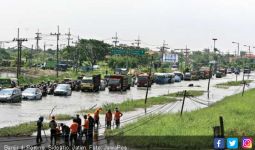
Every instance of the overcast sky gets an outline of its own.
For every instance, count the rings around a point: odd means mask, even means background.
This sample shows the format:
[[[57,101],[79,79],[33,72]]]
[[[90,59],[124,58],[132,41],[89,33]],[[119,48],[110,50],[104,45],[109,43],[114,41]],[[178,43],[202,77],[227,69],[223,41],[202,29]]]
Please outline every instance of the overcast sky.
[[[1,14],[0,33],[0,41],[11,40],[17,35],[17,28],[19,27],[21,31],[21,37],[31,38],[35,36],[35,33],[39,27],[41,33],[48,34],[57,30],[59,24],[61,33],[67,33],[69,26],[71,29],[71,33],[75,35],[79,35],[84,38],[94,38],[110,42],[111,38],[117,31],[121,42],[130,44],[139,34],[144,46],[157,47],[152,45],[161,45],[164,39],[170,48],[184,48],[185,45],[194,50],[201,50],[204,48],[211,48],[213,44],[212,38],[217,38],[216,47],[226,51],[234,51],[237,45],[231,44],[233,40],[241,43],[241,45],[247,44],[255,47],[254,35],[255,23],[255,0],[1,0],[0,10]],[[240,49],[246,49],[242,45]],[[48,37],[45,37],[46,42]]]

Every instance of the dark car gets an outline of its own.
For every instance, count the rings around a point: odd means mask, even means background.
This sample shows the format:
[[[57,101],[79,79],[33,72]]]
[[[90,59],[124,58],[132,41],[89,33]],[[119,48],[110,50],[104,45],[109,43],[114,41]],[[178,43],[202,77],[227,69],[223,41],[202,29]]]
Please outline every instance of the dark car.
[[[184,80],[191,80],[191,73],[190,72],[186,72],[184,75]]]
[[[20,89],[14,88],[6,88],[8,89],[4,89],[0,90],[0,102],[13,103],[17,103],[21,102],[22,98],[22,94]]]

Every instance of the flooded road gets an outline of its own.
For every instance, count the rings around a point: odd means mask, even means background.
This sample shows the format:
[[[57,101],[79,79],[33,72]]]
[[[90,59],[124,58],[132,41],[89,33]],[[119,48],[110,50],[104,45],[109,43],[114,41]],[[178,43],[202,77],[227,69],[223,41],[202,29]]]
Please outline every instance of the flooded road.
[[[0,104],[0,127],[11,126],[24,122],[32,121],[36,121],[40,115],[49,116],[50,113],[53,107],[56,106],[56,108],[52,114],[71,114],[75,115],[75,112],[80,111],[78,110],[89,108],[95,105],[100,106],[106,103],[112,103],[110,102],[119,103],[128,99],[140,99],[145,97],[146,88],[142,88],[132,87],[131,90],[122,93],[118,92],[109,92],[107,88],[106,91],[102,91],[98,93],[93,93],[73,92],[71,97],[61,97],[49,95],[50,96],[45,97],[40,101],[24,101],[20,104]],[[188,90],[201,90],[206,91],[207,89],[208,80],[200,80],[198,81],[183,81],[179,83],[170,84],[164,85],[158,85],[154,84],[150,90],[148,96],[150,97],[162,95],[179,91]],[[215,99],[219,100],[220,99],[227,95],[231,95],[240,91],[242,89],[240,87],[232,87],[228,89],[220,89],[213,87],[218,83],[230,81],[235,81],[235,74],[230,74],[225,77],[220,79],[214,78],[211,81],[211,89],[210,96],[212,101]],[[202,107],[206,107],[195,104],[199,106],[197,106],[192,102],[187,99],[184,110],[192,110]],[[198,85],[201,87],[187,87],[192,82],[194,86]],[[206,93],[200,99],[207,99]],[[238,75],[238,80],[242,80],[242,75]],[[175,108],[179,108],[173,111],[179,111],[180,106]],[[254,75],[249,78],[254,80]],[[180,105],[178,101],[176,105]],[[135,115],[131,113],[130,116]],[[236,90],[239,88],[240,90]]]

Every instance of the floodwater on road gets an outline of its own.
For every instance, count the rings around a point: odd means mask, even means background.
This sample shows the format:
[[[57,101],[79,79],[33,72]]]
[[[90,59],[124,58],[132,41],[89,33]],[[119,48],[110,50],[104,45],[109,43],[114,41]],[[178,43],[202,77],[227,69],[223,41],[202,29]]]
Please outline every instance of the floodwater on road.
[[[62,97],[50,95],[38,101],[23,101],[19,104],[0,104],[0,127],[12,126],[21,123],[31,121],[36,121],[40,115],[46,116],[50,116],[49,115],[53,107],[55,107],[53,114],[71,114],[75,115],[76,112],[82,109],[86,109],[91,107],[95,105],[98,107],[106,103],[119,103],[125,100],[130,99],[140,99],[145,98],[146,88],[142,88],[132,87],[131,90],[122,93],[118,92],[109,92],[107,89],[98,93],[73,92],[71,97]],[[208,80],[200,80],[198,81],[183,81],[179,83],[170,84],[162,85],[158,85],[154,84],[149,91],[148,96],[149,97],[157,96],[184,90],[200,90],[207,91]],[[221,83],[229,81],[235,81],[235,74],[229,74],[223,78],[214,78],[211,80],[210,101],[216,101],[221,99],[225,96],[234,94],[241,91],[241,87],[231,87],[228,89],[219,89],[214,87],[217,83]],[[204,105],[195,104],[187,99],[184,110],[187,111],[205,107]],[[171,109],[176,112],[180,110],[181,102],[176,103],[178,109]],[[207,94],[205,94],[199,98],[207,99]],[[238,75],[238,80],[242,80],[242,74]],[[195,87],[188,87],[189,83],[193,83]],[[251,84],[249,88],[254,87],[254,84]],[[134,115],[131,112],[127,117]],[[254,75],[249,78],[254,80]]]

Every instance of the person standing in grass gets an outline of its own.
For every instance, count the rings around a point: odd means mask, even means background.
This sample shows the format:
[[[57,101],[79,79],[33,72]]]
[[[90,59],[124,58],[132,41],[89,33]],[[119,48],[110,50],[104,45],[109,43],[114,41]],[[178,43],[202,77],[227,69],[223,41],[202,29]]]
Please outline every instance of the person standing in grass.
[[[80,116],[79,118],[79,114],[76,115],[76,120],[78,124],[78,131],[79,137],[81,134],[81,126],[82,122]]]
[[[73,122],[70,127],[71,134],[70,137],[70,141],[71,147],[73,144],[73,140],[75,145],[77,144],[77,135],[79,124],[77,123],[77,119],[73,119]]]
[[[99,114],[102,109],[103,108],[99,108],[95,110],[97,111],[94,112],[94,118],[95,126],[96,124],[98,128],[99,122]]]
[[[54,144],[56,145],[57,131],[57,124],[55,120],[55,116],[52,116],[52,120],[49,122],[50,132],[50,136],[51,146],[53,142],[53,138],[54,140]]]
[[[37,132],[36,143],[38,144],[42,142],[41,131],[43,126],[43,122],[44,118],[41,116],[40,116],[38,121],[37,122]]]
[[[119,108],[115,108],[114,121],[115,119],[116,128],[119,128],[120,124],[120,118],[124,115],[117,109]]]
[[[84,114],[84,123],[83,128],[84,126],[83,133],[84,135],[85,133],[86,141],[88,139],[88,135],[89,125],[89,121],[86,114],[85,116]]]
[[[107,113],[106,112],[105,117],[106,127],[109,129],[111,129],[112,115],[112,113],[110,109],[109,109]]]
[[[64,135],[64,140],[66,145],[69,145],[69,141],[70,129],[68,126],[62,123],[60,124],[62,133],[63,137]]]

